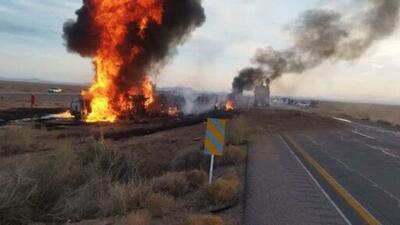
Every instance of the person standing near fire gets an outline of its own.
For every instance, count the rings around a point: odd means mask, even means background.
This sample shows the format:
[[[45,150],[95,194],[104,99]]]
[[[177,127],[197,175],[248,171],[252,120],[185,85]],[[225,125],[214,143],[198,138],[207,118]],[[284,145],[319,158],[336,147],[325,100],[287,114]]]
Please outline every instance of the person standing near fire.
[[[36,97],[34,93],[31,93],[31,108],[35,108],[37,105],[36,101]]]

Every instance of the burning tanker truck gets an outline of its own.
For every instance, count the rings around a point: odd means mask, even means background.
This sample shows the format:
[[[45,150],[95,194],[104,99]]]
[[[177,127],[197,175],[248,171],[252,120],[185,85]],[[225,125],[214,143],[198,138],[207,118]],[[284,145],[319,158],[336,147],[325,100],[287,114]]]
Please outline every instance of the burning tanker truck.
[[[94,82],[88,90],[82,92],[80,97],[73,100],[71,104],[72,113],[88,122],[112,122],[127,115],[163,110],[162,97],[155,94],[152,77],[157,74],[168,61],[170,57],[176,53],[176,47],[184,43],[192,31],[201,26],[205,21],[205,13],[200,0],[83,0],[83,6],[76,11],[77,19],[67,21],[64,25],[64,38],[68,51],[79,54],[80,56],[92,58],[95,72]],[[174,111],[175,107],[166,111]]]
[[[163,115],[173,116],[177,116],[182,111],[186,104],[185,98],[179,95],[173,93],[165,92],[159,92],[154,94],[154,98],[153,102],[150,106],[146,106],[146,102],[150,100],[143,95],[139,95],[129,96],[130,105],[134,106],[129,109],[131,110],[126,110],[124,114],[119,114],[119,119],[137,119],[145,117],[151,117]],[[82,120],[86,121],[92,110],[91,107],[91,99],[86,97],[85,95],[79,95],[81,96],[74,97],[71,102],[70,109],[71,114],[78,120]]]
[[[270,80],[264,70],[257,68],[247,68],[240,71],[238,76],[234,80],[232,84],[232,93],[229,95],[228,100],[234,107],[241,108],[246,108],[251,106],[256,107],[270,107]],[[244,95],[244,91],[249,91],[254,93],[254,97],[252,98]]]

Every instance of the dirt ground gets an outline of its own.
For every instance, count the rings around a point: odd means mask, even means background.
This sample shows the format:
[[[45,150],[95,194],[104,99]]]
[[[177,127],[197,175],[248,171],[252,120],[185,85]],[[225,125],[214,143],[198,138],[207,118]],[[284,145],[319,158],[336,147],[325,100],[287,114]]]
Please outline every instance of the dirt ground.
[[[55,87],[60,88],[62,89],[64,93],[78,93],[83,89],[87,87],[83,85],[79,85],[57,84],[35,83],[30,82],[4,81],[0,81],[0,93],[13,93],[17,92],[40,93],[47,92],[49,88],[53,88]]]
[[[81,91],[87,87],[80,85],[53,84],[37,83],[21,82],[5,81],[0,81],[0,110],[5,110],[13,108],[31,108],[31,94],[34,93],[36,97],[36,108],[68,108],[70,105],[72,97],[78,96]],[[54,94],[56,93],[48,93],[48,89],[53,87],[57,87],[62,89],[62,93]]]
[[[8,200],[4,203],[0,202],[0,223],[12,225],[17,224],[85,224],[100,225],[105,224],[168,225],[240,225],[243,213],[244,191],[247,143],[257,136],[266,132],[312,129],[328,129],[343,125],[332,119],[313,113],[272,108],[267,110],[252,110],[239,113],[228,122],[226,154],[216,161],[214,182],[211,186],[206,183],[210,157],[202,153],[205,133],[205,122],[200,122],[158,132],[154,128],[165,123],[165,119],[156,118],[145,121],[121,121],[114,124],[98,124],[86,125],[64,120],[60,121],[12,122],[0,127],[0,197]],[[26,107],[26,95],[1,95],[0,116],[7,117],[18,114],[14,108]],[[40,111],[45,106],[52,110],[61,110],[68,105],[70,95],[48,95],[42,95]],[[5,90],[12,91],[32,89],[11,86]],[[138,135],[144,128],[153,132]],[[183,122],[178,118],[170,123]],[[77,91],[73,88],[65,90]],[[6,194],[15,193],[11,197]],[[23,214],[24,218],[18,218]]]
[[[109,138],[105,139],[106,147],[114,151],[133,155],[141,181],[155,179],[169,173],[175,173],[175,171],[189,171],[193,169],[201,169],[205,175],[208,168],[208,157],[203,154],[203,146],[205,130],[205,123],[200,123],[196,125],[174,129],[143,136],[132,136],[116,140]],[[72,146],[77,155],[89,143],[102,137],[106,132],[119,132],[128,128],[119,125],[101,126],[89,126],[85,128],[80,126],[57,129],[47,129],[42,123],[20,123],[0,127],[0,134],[9,130],[17,130],[7,138],[12,139],[20,137],[19,143],[16,145],[17,149],[13,152],[4,152],[0,146],[0,153],[4,153],[0,156],[0,174],[9,171],[11,167],[16,170],[23,169],[21,165],[26,165],[24,161],[35,162],[53,161],[65,146]],[[142,223],[151,225],[166,224],[183,224],[188,215],[214,215],[222,218],[227,225],[235,225],[240,224],[242,206],[238,200],[232,207],[219,213],[210,214],[207,206],[203,206],[197,196],[202,192],[200,190],[175,197],[174,204],[166,215],[161,218],[150,216],[149,223]],[[146,208],[108,217],[82,221],[77,224],[132,224],[124,221],[128,220],[131,215],[137,216],[138,212],[148,214]],[[244,177],[244,164],[232,164],[228,166],[216,166],[215,179],[224,175],[230,168],[234,168],[242,181]],[[190,164],[190,160],[202,161],[203,166],[196,162],[199,166]],[[0,203],[0,221],[2,218],[2,207]],[[5,144],[12,143],[14,140]]]
[[[88,214],[84,216],[75,216],[76,213],[68,214],[72,218],[68,224],[133,224],[129,220],[143,220],[141,224],[147,225],[169,224],[173,225],[192,224],[236,225],[241,224],[243,209],[243,185],[245,181],[245,169],[246,143],[256,137],[266,132],[289,131],[312,129],[329,129],[344,125],[328,117],[324,117],[317,114],[291,110],[275,109],[243,111],[228,122],[227,151],[223,157],[217,159],[216,165],[214,186],[209,186],[202,182],[200,186],[191,187],[183,193],[172,192],[172,197],[168,197],[171,191],[182,188],[182,177],[193,173],[206,180],[209,162],[209,157],[203,154],[203,147],[205,131],[205,123],[171,129],[146,135],[123,135],[118,138],[111,134],[123,134],[135,127],[140,128],[150,127],[157,123],[156,119],[152,122],[139,124],[126,121],[121,121],[115,124],[63,126],[47,126],[42,122],[12,123],[0,127],[0,135],[3,135],[0,142],[0,174],[18,171],[36,171],[35,166],[44,163],[55,163],[55,170],[60,167],[62,176],[57,182],[61,182],[66,178],[65,185],[69,186],[69,179],[78,180],[79,175],[65,171],[71,170],[66,162],[72,162],[72,168],[79,166],[74,160],[79,156],[86,161],[88,155],[93,158],[111,153],[111,158],[101,159],[99,166],[104,168],[104,164],[111,160],[111,166],[107,171],[121,166],[124,171],[130,168],[130,163],[134,162],[136,178],[130,181],[113,182],[107,192],[111,191],[111,197],[115,195],[115,187],[122,199],[130,199],[134,202],[148,200],[138,200],[128,194],[131,186],[137,189],[141,184],[145,183],[146,188],[154,189],[160,182],[166,185],[158,198],[156,205],[167,205],[167,211],[160,216],[148,216],[154,208],[142,202],[134,207],[126,206],[126,210],[114,212]],[[87,165],[79,168],[83,174],[90,173],[87,178],[100,176],[90,170],[86,173]],[[74,193],[89,184],[84,182],[76,187],[72,186],[67,188],[79,188]],[[212,221],[201,223],[191,223],[186,219],[194,217],[196,221]],[[97,145],[95,155],[89,154],[93,144]],[[120,200],[117,205],[121,208],[121,201],[126,205],[131,203]],[[0,203],[0,221],[4,209]],[[115,203],[103,207],[115,208]],[[66,219],[61,219],[57,224],[64,224]],[[72,149],[72,153],[66,154],[65,149]],[[220,199],[218,203],[212,203],[214,198]],[[3,184],[0,178],[0,185],[7,187],[7,183]],[[75,204],[76,199],[71,203],[61,205]],[[53,170],[52,166],[44,170]],[[217,209],[225,209],[221,211],[213,212]],[[88,197],[87,202],[94,201]],[[39,174],[39,177],[50,176]],[[10,225],[20,223],[5,223]],[[218,193],[219,188],[224,191]],[[55,186],[60,188],[61,183]],[[168,206],[172,200],[172,206]]]
[[[254,125],[254,127],[260,131],[264,132],[295,131],[299,130],[303,131],[309,129],[328,129],[340,127],[343,127],[343,124],[333,119],[328,116],[323,115],[312,112],[305,112],[298,110],[276,109],[271,109],[269,110],[252,110],[246,113],[247,118],[249,118],[250,123]]]
[[[353,103],[326,102],[325,102],[323,102],[318,105],[318,107],[312,111],[325,114],[329,114],[337,116],[347,116],[363,120],[367,120],[372,122],[376,122],[389,124],[395,126],[400,126],[400,116],[399,109],[400,111],[400,106],[371,104]]]

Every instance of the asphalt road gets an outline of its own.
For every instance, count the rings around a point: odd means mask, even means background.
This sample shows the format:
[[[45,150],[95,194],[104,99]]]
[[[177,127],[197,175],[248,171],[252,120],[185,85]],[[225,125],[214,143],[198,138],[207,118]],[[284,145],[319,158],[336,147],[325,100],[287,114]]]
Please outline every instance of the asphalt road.
[[[250,144],[249,149],[246,186],[246,195],[244,215],[244,225],[319,225],[323,224],[340,225],[344,225],[349,224],[341,213],[307,172],[303,166],[290,150],[278,134],[268,134],[260,138]]]
[[[357,200],[374,216],[383,224],[392,225],[400,225],[400,129],[397,129],[383,125],[360,121],[351,121],[339,118],[335,118],[345,125],[343,129],[308,130],[300,132],[289,132],[288,134],[327,171]],[[350,220],[354,217],[350,211],[344,206],[342,210]],[[339,206],[343,205],[338,198],[333,197]],[[358,224],[357,220],[354,220],[353,224]]]

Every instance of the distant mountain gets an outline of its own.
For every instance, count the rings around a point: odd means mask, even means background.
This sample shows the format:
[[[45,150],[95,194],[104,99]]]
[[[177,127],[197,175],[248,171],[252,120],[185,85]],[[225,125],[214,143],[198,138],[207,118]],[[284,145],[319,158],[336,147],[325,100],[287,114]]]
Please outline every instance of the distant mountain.
[[[86,86],[90,85],[89,83],[67,82],[56,82],[47,80],[43,80],[38,78],[14,78],[4,77],[0,76],[0,81],[4,81],[21,82],[31,83],[44,84],[51,84],[68,85],[79,85]]]

